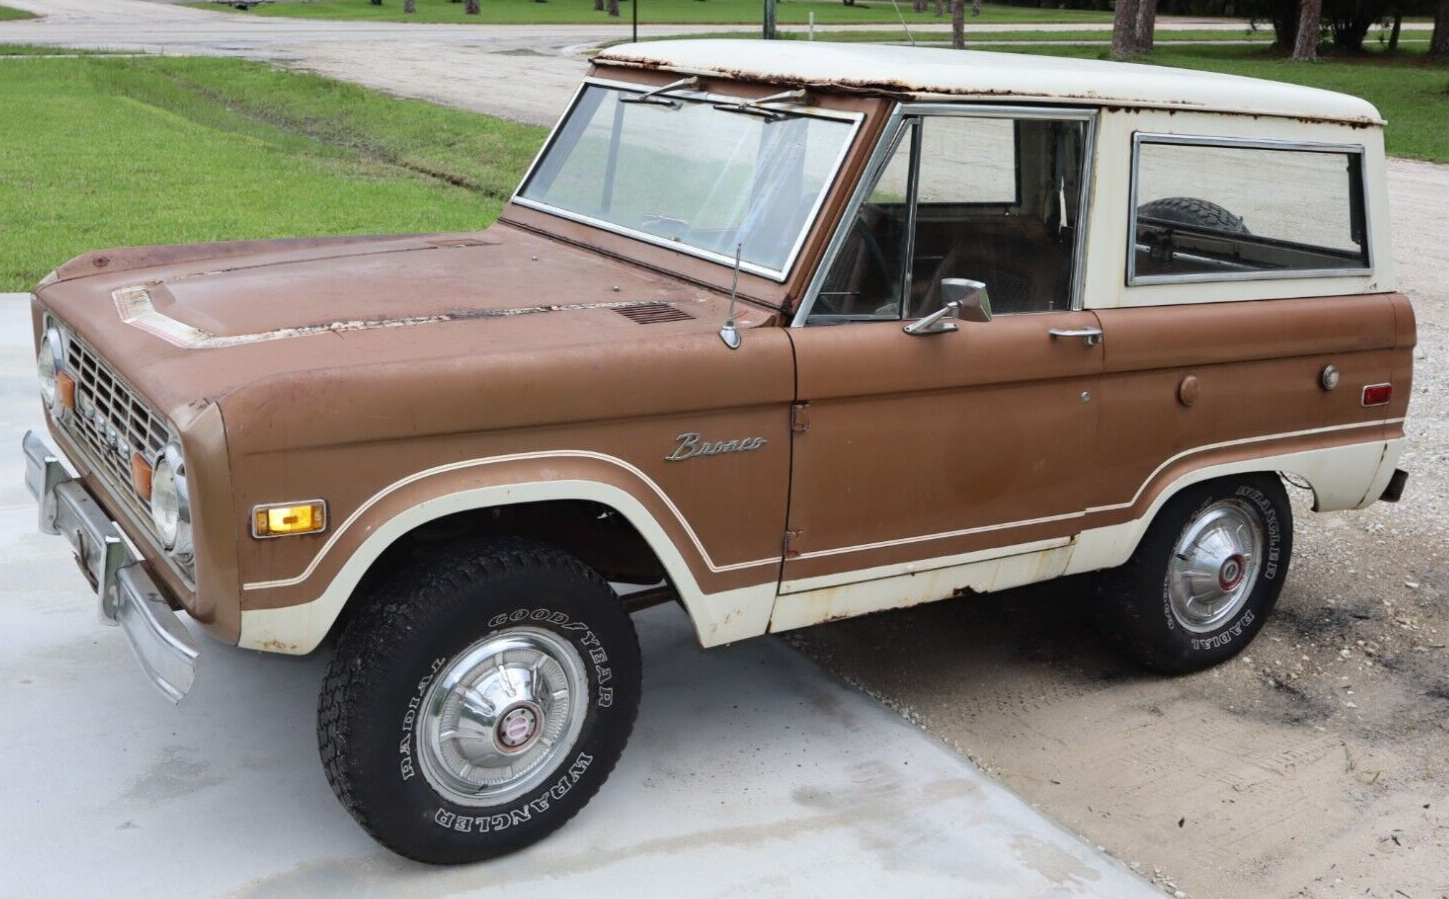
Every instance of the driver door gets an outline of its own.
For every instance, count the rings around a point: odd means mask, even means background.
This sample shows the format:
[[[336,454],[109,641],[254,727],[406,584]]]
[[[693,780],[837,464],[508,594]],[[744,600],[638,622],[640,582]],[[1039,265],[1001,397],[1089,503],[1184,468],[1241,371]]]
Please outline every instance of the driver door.
[[[996,589],[1057,576],[1064,570],[1087,502],[1103,355],[1097,316],[1075,308],[1076,261],[1081,247],[1083,175],[1092,121],[1089,112],[1004,112],[985,108],[944,116],[908,117],[844,237],[812,307],[789,333],[794,341],[798,374],[788,546],[772,629],[780,630],[853,614],[943,598],[965,589]],[[943,279],[966,278],[984,283],[994,316],[990,321],[956,321],[954,330],[909,335],[902,326],[942,307]]]

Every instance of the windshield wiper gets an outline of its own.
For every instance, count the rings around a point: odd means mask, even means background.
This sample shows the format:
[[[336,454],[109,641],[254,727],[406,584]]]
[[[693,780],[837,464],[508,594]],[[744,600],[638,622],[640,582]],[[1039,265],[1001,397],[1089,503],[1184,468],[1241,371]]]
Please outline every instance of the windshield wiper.
[[[793,114],[784,111],[764,108],[763,104],[794,101],[802,104],[808,102],[808,92],[804,89],[795,89],[752,100],[735,103],[715,104],[713,108],[723,111],[760,116],[773,121],[785,118]]]
[[[641,103],[664,106],[676,110],[682,107],[681,100],[660,96],[664,93],[680,89],[698,89],[701,80],[696,76],[691,76],[662,86],[642,94],[618,97],[620,103]]]

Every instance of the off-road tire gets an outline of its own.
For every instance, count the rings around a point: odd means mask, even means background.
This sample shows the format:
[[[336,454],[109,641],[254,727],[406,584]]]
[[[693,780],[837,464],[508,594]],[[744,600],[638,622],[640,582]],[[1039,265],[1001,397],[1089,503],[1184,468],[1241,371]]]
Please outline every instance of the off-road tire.
[[[1208,201],[1187,197],[1171,197],[1160,199],[1141,205],[1138,210],[1139,216],[1147,217],[1199,227],[1221,232],[1247,235],[1251,233],[1242,218],[1233,214],[1223,207]]]
[[[321,690],[318,713],[318,744],[327,779],[344,807],[373,838],[399,855],[431,864],[468,863],[501,855],[535,843],[563,825],[589,801],[613,769],[633,728],[640,694],[640,651],[632,622],[608,583],[572,556],[545,545],[509,539],[443,550],[394,574],[356,601],[365,604],[340,637]],[[433,787],[420,769],[421,702],[434,675],[480,639],[523,626],[557,634],[577,651],[587,672],[587,712],[576,738],[541,784],[504,805],[481,807],[456,804]]]
[[[1167,673],[1187,673],[1211,667],[1237,655],[1256,637],[1277,601],[1286,579],[1292,548],[1292,510],[1280,479],[1274,474],[1248,474],[1211,480],[1187,488],[1165,502],[1126,565],[1097,575],[1097,621],[1102,632],[1148,668]],[[1172,608],[1169,596],[1169,567],[1180,540],[1205,512],[1224,501],[1236,502],[1258,515],[1263,535],[1262,562],[1241,606],[1219,625],[1208,631],[1192,632]]]

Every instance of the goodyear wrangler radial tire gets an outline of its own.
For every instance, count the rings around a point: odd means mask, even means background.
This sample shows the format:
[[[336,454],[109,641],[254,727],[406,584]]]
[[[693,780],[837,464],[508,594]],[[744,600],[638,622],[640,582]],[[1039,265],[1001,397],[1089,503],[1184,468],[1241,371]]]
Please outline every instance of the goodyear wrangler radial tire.
[[[1099,576],[1097,612],[1099,627],[1146,666],[1163,672],[1186,673],[1210,667],[1236,655],[1256,636],[1276,603],[1287,576],[1292,546],[1292,511],[1280,479],[1274,474],[1253,474],[1216,479],[1187,488],[1163,505],[1127,565]]]
[[[364,610],[346,627],[326,675],[319,702],[317,741],[327,777],[340,801],[369,834],[396,853],[425,863],[452,864],[482,860],[525,847],[562,826],[595,794],[617,762],[632,729],[640,694],[640,653],[633,625],[608,583],[573,557],[537,543],[507,540],[443,551],[394,575],[364,598]]]

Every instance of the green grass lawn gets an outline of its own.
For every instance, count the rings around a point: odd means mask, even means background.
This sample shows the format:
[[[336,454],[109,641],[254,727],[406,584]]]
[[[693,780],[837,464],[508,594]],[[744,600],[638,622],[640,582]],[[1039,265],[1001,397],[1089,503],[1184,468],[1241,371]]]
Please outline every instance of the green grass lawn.
[[[35,18],[35,14],[26,11],[0,5],[0,21],[17,20],[24,19]]]
[[[1384,139],[1389,154],[1449,163],[1449,66],[1431,66],[1424,63],[1425,44],[1414,44],[1392,55],[1373,50],[1363,56],[1341,57],[1326,56],[1316,63],[1295,63],[1265,49],[1237,46],[1200,46],[1160,47],[1141,62],[1277,80],[1357,95],[1373,103],[1388,122]],[[1106,55],[1100,47],[1043,46],[992,48],[1006,51],[1095,58]]]
[[[313,0],[309,2],[270,3],[240,14],[305,18],[403,21],[423,23],[498,23],[511,24],[564,23],[629,24],[631,13],[627,0],[623,0],[619,19],[594,10],[592,0],[481,0],[481,14],[474,16],[465,15],[464,4],[441,0],[416,0],[416,14],[404,15],[402,0],[383,0],[382,6],[374,5],[368,0]],[[639,0],[639,22],[659,24],[755,24],[761,22],[761,0]],[[898,23],[897,13],[888,0],[857,0],[856,5],[808,0],[784,0],[778,4],[778,22],[804,24],[812,11],[818,24],[847,24]],[[1111,22],[1111,12],[1043,9],[987,4],[972,23]],[[901,12],[909,22],[943,21],[930,12],[914,14],[910,0],[899,0]],[[193,6],[237,12],[232,8],[215,2],[192,2]]]
[[[0,145],[0,290],[28,290],[46,271],[80,252],[108,246],[326,234],[466,230],[491,224],[544,135],[544,130],[381,94],[319,77],[284,73],[262,64],[212,58],[109,58],[0,60],[0,133],[12,135]]]

